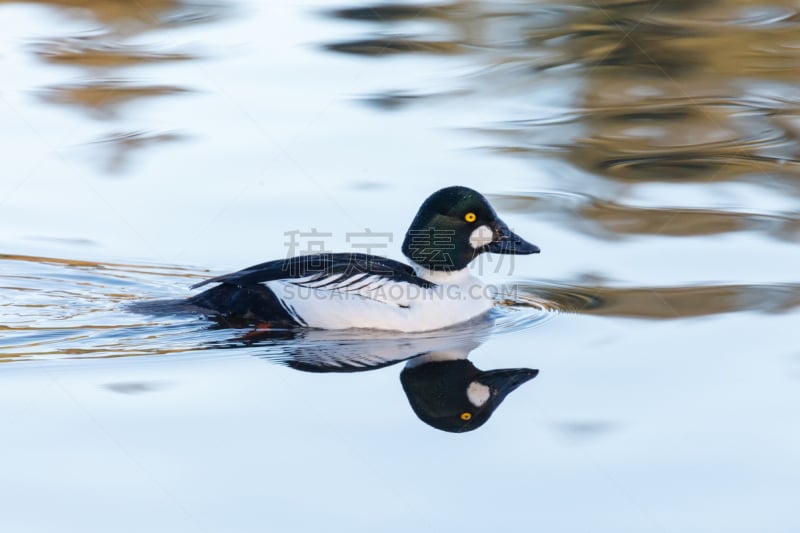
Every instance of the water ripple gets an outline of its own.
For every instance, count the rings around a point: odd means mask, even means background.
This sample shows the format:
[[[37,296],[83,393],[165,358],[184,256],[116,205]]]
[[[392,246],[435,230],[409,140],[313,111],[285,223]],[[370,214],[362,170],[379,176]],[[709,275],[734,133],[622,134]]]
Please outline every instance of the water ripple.
[[[793,78],[800,63],[799,18],[796,4],[787,0],[761,6],[726,0],[711,3],[646,1],[636,2],[574,2],[568,6],[556,3],[510,4],[448,2],[422,5],[380,4],[328,12],[330,16],[369,24],[370,37],[329,44],[328,50],[379,57],[387,54],[412,53],[471,55],[472,72],[455,80],[460,90],[424,91],[399,86],[365,97],[365,101],[390,111],[409,105],[433,105],[443,99],[470,107],[479,106],[509,110],[510,119],[465,127],[490,139],[493,152],[528,157],[537,167],[549,160],[570,166],[584,174],[629,183],[660,181],[704,183],[710,181],[743,180],[763,185],[778,183],[797,189],[800,172],[800,96]],[[416,33],[399,34],[397,29],[413,22]]]
[[[551,302],[556,308],[566,312],[595,315],[643,319],[678,319],[738,312],[784,313],[800,308],[800,284],[734,284],[694,285],[667,287],[633,287],[577,286],[533,282],[519,283],[516,287],[521,295]]]
[[[564,285],[521,280],[503,287],[496,297],[498,304],[490,317],[450,328],[417,334],[403,334],[365,330],[326,331],[316,330],[267,330],[222,327],[210,320],[189,312],[135,313],[125,308],[128,302],[157,302],[167,298],[184,298],[191,283],[207,275],[203,272],[176,266],[97,263],[63,259],[0,255],[0,346],[0,362],[35,359],[94,358],[176,354],[222,348],[284,361],[289,353],[296,360],[304,353],[351,353],[350,361],[374,361],[377,353],[387,363],[456,343],[472,343],[496,334],[512,333],[544,325],[562,312],[644,319],[669,319],[746,312],[782,313],[800,307],[800,284],[694,285],[674,287],[624,287]]]
[[[518,331],[542,323],[553,315],[549,307],[535,296],[526,296],[521,300],[512,299],[510,290],[506,296],[498,296],[498,305],[490,320],[482,320],[452,328],[418,334],[403,334],[365,330],[332,331],[272,330],[221,327],[216,323],[179,306],[169,305],[188,295],[188,285],[207,276],[207,272],[175,266],[103,263],[66,259],[8,255],[0,255],[0,301],[6,302],[0,305],[0,362],[35,359],[138,356],[174,354],[220,348],[239,349],[249,353],[255,349],[260,355],[277,357],[314,345],[316,351],[344,344],[365,353],[378,347],[384,353],[387,347],[407,343],[410,350],[467,340],[499,333]]]
[[[549,220],[577,232],[604,239],[615,239],[642,235],[679,237],[717,235],[744,231],[755,232],[781,241],[800,242],[800,217],[795,213],[769,213],[749,212],[732,209],[722,209],[679,207],[663,207],[655,208],[634,206],[585,194],[547,193],[495,195],[493,199],[503,210],[520,212],[541,220]]]
[[[153,47],[137,44],[120,43],[107,34],[89,34],[63,37],[32,43],[34,53],[49,63],[73,65],[96,68],[115,68],[145,63],[183,61],[197,59],[197,55],[187,52],[173,52],[154,49]]]

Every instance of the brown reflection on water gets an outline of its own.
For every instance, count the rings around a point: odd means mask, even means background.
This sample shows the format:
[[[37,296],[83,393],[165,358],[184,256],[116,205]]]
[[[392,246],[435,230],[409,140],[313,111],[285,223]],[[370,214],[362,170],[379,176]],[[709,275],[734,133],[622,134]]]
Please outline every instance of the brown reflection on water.
[[[47,65],[69,66],[79,70],[79,75],[71,74],[62,82],[32,90],[45,101],[66,108],[78,109],[95,120],[112,123],[134,104],[157,97],[182,94],[191,91],[190,87],[146,81],[138,69],[136,77],[129,77],[128,69],[154,63],[174,63],[198,59],[198,55],[185,47],[169,44],[169,39],[158,33],[169,29],[216,21],[224,17],[230,9],[230,4],[212,2],[191,2],[171,0],[141,0],[132,2],[116,0],[93,1],[47,0],[25,2],[0,0],[0,4],[34,4],[48,6],[61,16],[89,22],[95,25],[91,31],[72,35],[56,35],[46,38],[36,35],[29,48],[31,55]],[[115,146],[108,154],[109,160],[102,164],[102,169],[112,174],[124,171],[132,155],[146,147],[183,138],[173,133],[152,133],[145,123],[133,130],[120,133],[118,127],[100,138],[106,146]],[[148,44],[142,39],[151,35],[153,44]],[[97,138],[83,141],[93,143]]]
[[[206,272],[198,273],[192,269],[173,266],[167,267],[105,262],[99,262],[65,258],[45,257],[0,253],[0,261],[10,261],[35,264],[59,266],[101,271],[109,276],[118,271],[123,279],[126,273],[135,273],[148,274],[156,272],[161,276],[187,278],[187,283],[191,283],[198,278],[208,277]]]
[[[142,355],[163,355],[197,351],[202,348],[204,331],[199,331],[196,318],[183,319],[175,316],[156,318],[124,312],[124,304],[146,298],[162,298],[175,292],[175,287],[187,287],[204,273],[180,267],[97,262],[71,259],[0,254],[0,363],[43,357],[120,357]]]
[[[644,319],[671,319],[707,316],[746,311],[772,313],[783,313],[800,307],[800,284],[722,285],[689,286],[681,287],[645,287],[623,288],[596,286],[560,286],[519,284],[515,286],[519,299],[531,298],[535,301],[548,301],[558,310],[605,316]]]
[[[682,181],[705,182],[743,179],[763,183],[796,179],[800,170],[797,132],[791,121],[785,122],[781,118],[800,114],[799,101],[766,101],[754,106],[734,100],[740,97],[714,98],[713,93],[719,91],[733,91],[703,81],[679,83],[673,79],[643,80],[638,88],[610,78],[598,79],[591,89],[577,120],[587,131],[569,140],[571,144],[553,143],[560,150],[548,152],[592,174],[629,182],[646,181]],[[544,148],[535,136],[521,128],[513,135],[520,144],[516,149],[534,154]],[[637,95],[636,90],[657,93],[658,97]],[[654,108],[642,113],[642,108],[654,104]]]
[[[81,82],[49,87],[44,92],[45,99],[50,102],[79,107],[86,110],[93,116],[107,119],[115,117],[120,106],[138,99],[182,93],[187,91],[179,86],[143,84],[121,79],[97,79]]]
[[[783,186],[797,192],[800,169],[800,90],[796,84],[800,55],[800,18],[796,1],[719,0],[710,2],[645,0],[632,2],[582,1],[566,3],[497,4],[492,2],[462,1],[424,6],[377,5],[331,12],[334,17],[369,22],[380,34],[330,45],[330,49],[373,56],[404,51],[423,53],[427,42],[435,41],[440,49],[475,54],[475,74],[460,81],[470,95],[488,99],[512,99],[520,104],[515,120],[492,125],[475,124],[475,128],[493,137],[498,151],[526,156],[540,164],[541,159],[555,160],[594,176],[634,183],[645,181],[676,181],[700,182],[738,180]],[[527,111],[540,86],[572,88],[577,80],[581,87],[568,109]],[[398,90],[370,97],[387,110],[426,100],[425,96]],[[412,35],[401,33],[404,22],[436,21],[429,31]],[[376,46],[396,38],[398,46]]]
[[[226,10],[223,4],[212,2],[187,2],[179,0],[91,0],[87,1],[81,0],[0,0],[0,4],[18,4],[23,3],[48,6],[58,8],[63,14],[77,18],[94,20],[119,31],[140,32],[155,28],[211,21],[221,18]]]
[[[42,59],[53,64],[72,65],[95,68],[111,68],[136,65],[146,63],[182,61],[196,58],[192,53],[155,50],[136,44],[127,44],[114,41],[107,33],[100,35],[80,35],[41,41],[34,44],[34,51]]]
[[[586,195],[550,193],[533,196],[513,195],[492,195],[502,210],[526,213],[535,213],[537,218],[554,221],[559,225],[594,237],[607,239],[638,235],[663,236],[703,236],[745,231],[758,232],[776,239],[800,243],[800,220],[796,216],[705,209],[635,207]]]

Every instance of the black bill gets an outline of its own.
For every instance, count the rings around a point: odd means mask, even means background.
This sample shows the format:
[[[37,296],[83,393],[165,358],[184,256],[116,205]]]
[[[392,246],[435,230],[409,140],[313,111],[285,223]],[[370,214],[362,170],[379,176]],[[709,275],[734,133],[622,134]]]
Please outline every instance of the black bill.
[[[494,240],[485,246],[486,251],[501,254],[508,254],[527,255],[541,252],[539,247],[527,241],[509,229],[507,225],[499,219],[494,229]]]

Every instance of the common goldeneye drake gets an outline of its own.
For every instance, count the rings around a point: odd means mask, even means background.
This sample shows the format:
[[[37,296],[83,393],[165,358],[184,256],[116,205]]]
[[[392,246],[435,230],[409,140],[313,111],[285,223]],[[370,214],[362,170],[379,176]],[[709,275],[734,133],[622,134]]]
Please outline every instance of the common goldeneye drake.
[[[222,319],[237,323],[264,324],[273,327],[303,327],[327,329],[365,328],[409,332],[435,330],[463,322],[488,312],[494,304],[484,285],[468,271],[468,266],[480,253],[517,254],[539,253],[539,248],[516,235],[499,217],[483,195],[467,187],[455,186],[438,190],[424,201],[405,236],[402,251],[413,266],[383,257],[358,253],[327,253],[304,255],[262,263],[237,272],[212,278],[196,284],[192,288],[217,283],[214,287],[189,299],[188,303]]]

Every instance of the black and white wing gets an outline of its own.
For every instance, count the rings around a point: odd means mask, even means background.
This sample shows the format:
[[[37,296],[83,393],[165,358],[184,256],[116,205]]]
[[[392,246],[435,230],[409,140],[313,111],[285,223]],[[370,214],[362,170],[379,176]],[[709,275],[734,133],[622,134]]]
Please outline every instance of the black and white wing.
[[[435,284],[418,277],[410,266],[391,259],[359,253],[327,253],[305,255],[262,263],[240,271],[208,279],[192,286],[196,288],[213,283],[220,283],[243,287],[275,281],[283,281],[295,285],[314,289],[353,292],[362,292],[368,287],[376,289],[388,283],[407,283],[423,288],[431,287]]]

